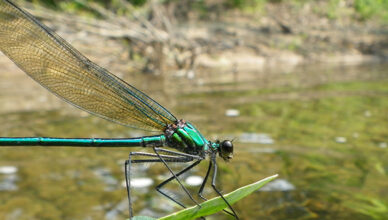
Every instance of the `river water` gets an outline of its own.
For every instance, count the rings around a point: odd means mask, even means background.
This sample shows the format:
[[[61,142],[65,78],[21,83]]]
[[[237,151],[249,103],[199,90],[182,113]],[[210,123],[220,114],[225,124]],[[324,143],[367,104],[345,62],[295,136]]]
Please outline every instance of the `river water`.
[[[264,188],[233,205],[241,219],[382,219],[388,215],[388,145],[388,64],[375,63],[361,66],[343,65],[319,65],[301,66],[285,69],[238,72],[229,70],[202,70],[195,74],[169,73],[159,76],[136,74],[124,74],[126,80],[152,97],[170,110],[176,116],[192,122],[210,140],[234,139],[235,148],[234,159],[227,163],[219,159],[219,174],[216,185],[225,193],[274,174],[279,174],[278,178]],[[89,148],[51,148],[1,147],[0,152],[0,219],[122,219],[127,216],[126,192],[123,183],[124,178],[123,165],[130,151],[145,149]],[[132,137],[151,134],[144,131],[123,127],[87,114],[63,102],[42,88],[6,61],[0,61],[0,136],[101,137]],[[135,166],[134,183],[135,214],[159,217],[181,209],[156,192],[152,188],[169,176],[167,170],[159,165]],[[206,173],[207,162],[181,178],[194,193],[199,188],[195,186]],[[165,189],[187,204],[192,205],[176,183],[172,183]],[[227,215],[220,213],[206,219],[230,219]],[[206,197],[211,198],[215,196],[209,185],[205,190]]]

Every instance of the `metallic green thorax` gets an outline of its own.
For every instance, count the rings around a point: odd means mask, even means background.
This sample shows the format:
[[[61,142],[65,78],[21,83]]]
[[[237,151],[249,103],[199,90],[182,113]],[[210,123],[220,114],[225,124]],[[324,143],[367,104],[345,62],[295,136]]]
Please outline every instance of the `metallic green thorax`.
[[[165,133],[167,140],[168,145],[181,151],[189,153],[198,152],[208,151],[210,147],[214,149],[218,148],[218,144],[212,143],[205,139],[203,135],[190,123],[182,120],[178,120],[175,124],[170,125],[166,127]]]

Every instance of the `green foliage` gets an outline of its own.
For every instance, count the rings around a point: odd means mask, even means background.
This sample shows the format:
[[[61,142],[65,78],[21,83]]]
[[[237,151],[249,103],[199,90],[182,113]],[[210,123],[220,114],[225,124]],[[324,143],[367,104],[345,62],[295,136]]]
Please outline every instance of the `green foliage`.
[[[119,12],[123,10],[123,2],[118,0],[111,0],[107,1],[103,0],[90,0],[70,1],[66,1],[46,0],[25,0],[36,4],[40,4],[50,8],[60,10],[74,12],[79,12],[95,16],[99,16],[98,12],[95,11],[88,6],[89,3],[93,3],[97,4],[106,9],[110,10],[114,12]],[[146,0],[129,0],[130,3],[135,6],[142,6],[148,1]]]
[[[160,220],[171,220],[184,219],[186,220],[195,219],[213,214],[223,210],[227,208],[227,204],[223,200],[221,197],[217,197],[206,201],[200,204],[201,208],[197,206],[190,207],[180,211],[164,217],[160,218]],[[271,176],[246,186],[240,188],[228,194],[224,195],[225,199],[231,204],[232,204],[238,201],[256,191],[262,187],[269,182],[275,179],[278,175]]]
[[[327,14],[328,18],[332,19],[336,19],[338,15],[338,7],[340,0],[330,0],[328,4]]]
[[[202,206],[199,208],[196,206],[190,207],[167,216],[158,219],[160,220],[177,220],[184,219],[186,220],[195,219],[213,214],[228,208],[226,204],[221,197],[217,197],[206,201],[200,204]],[[269,182],[275,179],[279,175],[274,175],[251,184],[240,188],[223,196],[227,199],[230,204],[232,204],[244,198],[262,187]],[[136,216],[131,219],[134,220],[153,220],[155,219],[150,217],[144,216]]]
[[[136,6],[142,6],[148,1],[146,0],[129,0],[130,3]]]
[[[255,8],[259,6],[263,5],[268,1],[266,0],[226,0],[226,4],[229,6],[233,8],[245,9],[250,8]]]
[[[57,7],[58,2],[54,0],[26,0],[27,2],[31,2],[36,4],[40,3],[38,4],[42,4],[46,6],[47,7],[53,8]]]
[[[354,7],[356,11],[362,20],[364,20],[372,17],[376,15],[380,16],[381,17],[385,20],[387,21],[388,19],[388,1],[386,0],[355,0],[354,5]]]
[[[388,204],[387,204],[380,200],[373,198],[368,197],[361,195],[358,196],[358,201],[351,201],[347,202],[347,206],[352,209],[363,214],[372,218],[373,219],[378,220],[382,219],[380,220],[386,219],[386,218],[388,214]]]

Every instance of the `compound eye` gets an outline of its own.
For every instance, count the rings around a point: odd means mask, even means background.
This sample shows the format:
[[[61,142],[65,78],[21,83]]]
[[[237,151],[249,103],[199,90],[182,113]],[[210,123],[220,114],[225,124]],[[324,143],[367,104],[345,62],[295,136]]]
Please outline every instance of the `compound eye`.
[[[232,141],[228,140],[223,140],[225,141],[221,142],[221,147],[223,151],[229,153],[233,153],[233,145]]]

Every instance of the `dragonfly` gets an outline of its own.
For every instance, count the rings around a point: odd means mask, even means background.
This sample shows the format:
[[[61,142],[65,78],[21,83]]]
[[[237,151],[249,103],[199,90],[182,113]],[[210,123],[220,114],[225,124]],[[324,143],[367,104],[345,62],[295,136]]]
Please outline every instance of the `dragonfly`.
[[[204,200],[203,191],[211,172],[211,185],[213,189],[223,200],[229,209],[224,211],[238,219],[238,215],[216,186],[217,170],[217,158],[221,157],[224,161],[230,161],[233,157],[233,144],[231,140],[215,141],[210,141],[205,138],[194,125],[181,119],[179,120],[165,108],[147,95],[108,71],[92,62],[78,51],[62,38],[27,12],[8,0],[0,0],[0,50],[28,75],[42,86],[65,101],[89,113],[122,125],[152,131],[159,131],[160,135],[138,137],[132,138],[65,138],[43,137],[0,137],[0,146],[38,146],[51,147],[58,146],[81,147],[150,147],[152,153],[146,152],[130,152],[128,158],[125,162],[125,176],[130,217],[133,217],[133,213],[131,197],[131,167],[137,163],[158,163],[163,164],[172,176],[156,186],[156,190],[164,196],[184,208],[184,204],[163,191],[163,187],[172,180],[176,180],[187,196],[199,207],[201,207],[182,183],[179,177],[196,166],[202,161],[209,161],[208,168],[198,192],[199,197]],[[180,163],[187,166],[178,172],[174,172],[170,167],[169,163]]]

